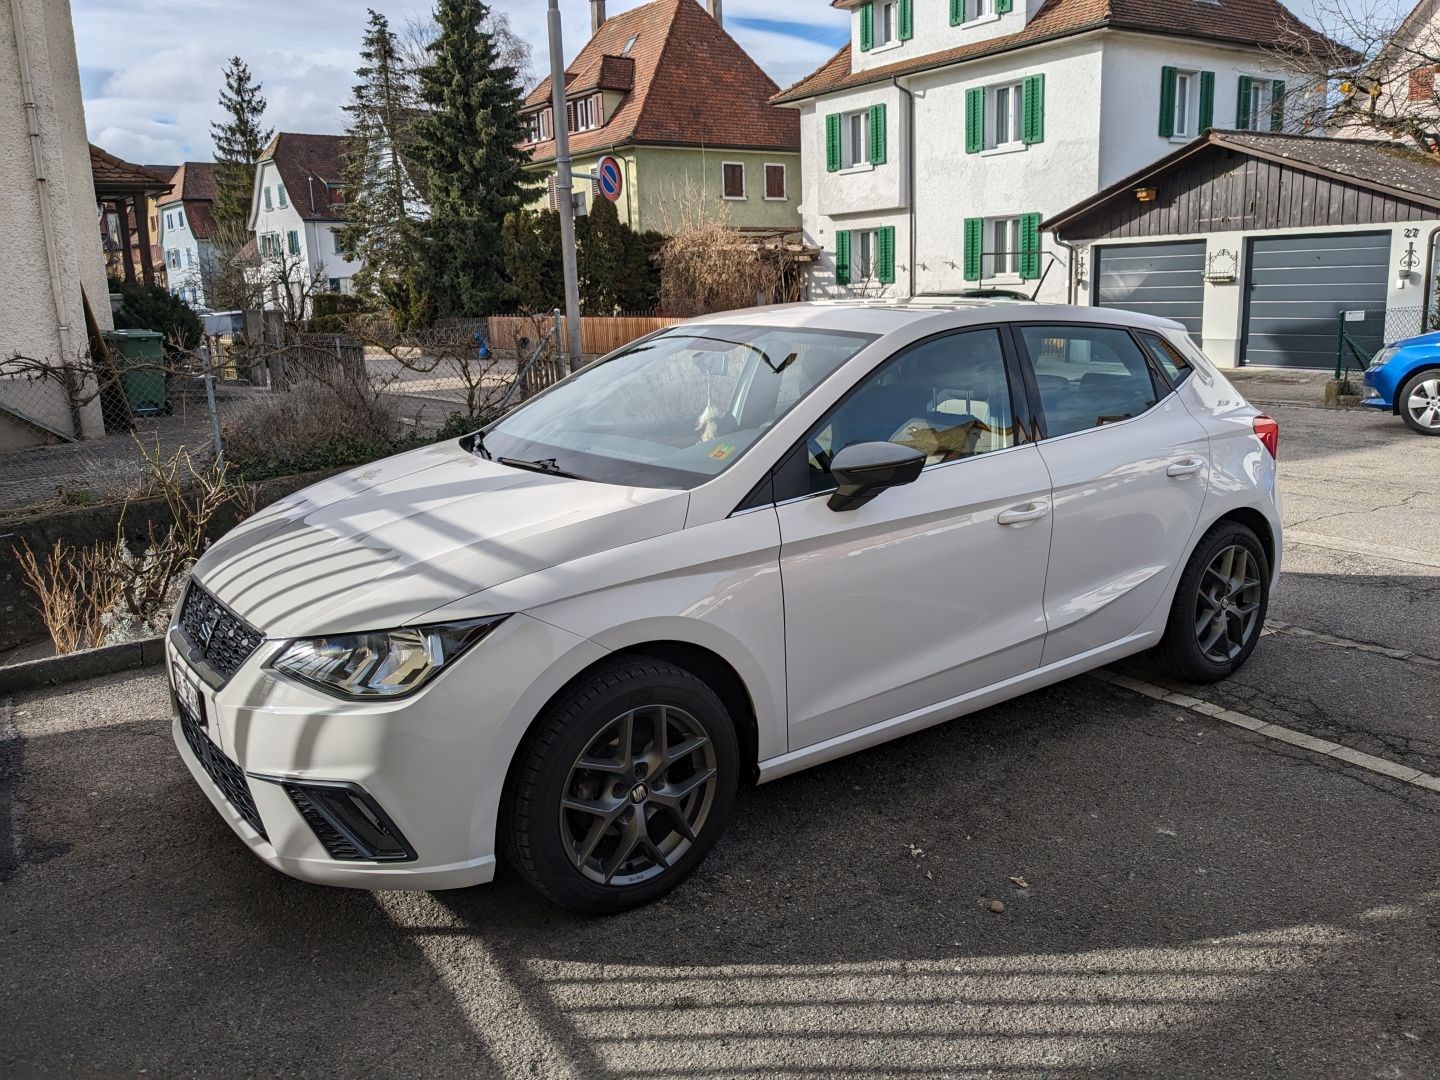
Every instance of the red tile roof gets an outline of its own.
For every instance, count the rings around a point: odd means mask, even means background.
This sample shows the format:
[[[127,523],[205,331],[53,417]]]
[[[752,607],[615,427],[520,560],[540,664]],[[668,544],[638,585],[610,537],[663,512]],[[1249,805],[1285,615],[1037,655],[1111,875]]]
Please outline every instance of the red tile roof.
[[[634,144],[787,151],[799,152],[800,139],[798,115],[766,104],[779,88],[721,26],[694,0],[657,0],[607,19],[567,69],[567,94],[572,97],[610,86],[624,71],[616,57],[628,57],[633,63],[633,86],[603,128],[572,134],[569,143],[574,154]],[[547,77],[526,98],[527,111],[536,111],[550,102],[551,84]],[[536,162],[554,158],[554,142],[549,141],[530,148]],[[635,44],[625,51],[633,36]]]
[[[217,233],[217,227],[213,217],[213,205],[215,197],[214,164],[209,162],[184,162],[172,177],[172,189],[170,195],[160,201],[159,206],[173,205],[178,202],[183,203],[192,233],[200,240],[215,240]]]
[[[345,136],[289,133],[282,132],[275,135],[262,152],[260,161],[273,160],[284,184],[290,203],[304,220],[321,221],[341,220],[343,204],[335,204],[326,185],[338,189],[342,182]]]
[[[848,43],[821,68],[771,99],[776,103],[794,102],[829,92],[940,67],[1098,29],[1122,29],[1243,45],[1277,47],[1286,44],[1328,52],[1341,48],[1300,20],[1276,0],[1048,0],[1022,31],[853,73]]]
[[[123,160],[90,143],[89,148],[93,179],[98,197],[103,199],[131,193],[159,194],[170,189],[170,179],[148,171],[143,167]]]

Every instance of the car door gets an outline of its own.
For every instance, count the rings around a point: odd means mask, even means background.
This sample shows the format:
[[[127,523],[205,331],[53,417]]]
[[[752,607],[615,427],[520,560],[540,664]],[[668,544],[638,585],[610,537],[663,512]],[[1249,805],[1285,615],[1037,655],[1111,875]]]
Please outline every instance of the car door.
[[[1209,481],[1208,434],[1150,362],[1128,328],[1088,324],[1023,324],[1013,328],[1033,378],[1044,437],[1037,448],[1050,474],[1054,496],[1053,538],[1044,601],[1049,631],[1042,662],[1047,665],[1108,645],[1136,631],[1167,594],[1167,587],[1190,550]]]
[[[1050,483],[1030,430],[1027,402],[1011,392],[1020,372],[1000,330],[992,327],[942,335],[911,346],[885,362],[848,394],[776,470],[775,491],[781,532],[790,746],[791,752],[964,694],[1037,668],[1044,642],[1043,588],[1050,541]],[[844,446],[871,441],[897,442],[925,451],[928,464],[914,484],[887,490],[859,509],[837,512],[826,504],[835,485],[827,461]]]

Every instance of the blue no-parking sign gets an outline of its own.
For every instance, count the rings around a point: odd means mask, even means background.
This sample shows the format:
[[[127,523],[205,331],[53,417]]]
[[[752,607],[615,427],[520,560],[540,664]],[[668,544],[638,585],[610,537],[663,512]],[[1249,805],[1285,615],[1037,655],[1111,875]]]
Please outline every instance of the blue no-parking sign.
[[[623,169],[619,160],[613,156],[607,155],[599,160],[595,173],[595,189],[597,193],[613,203],[618,202],[622,195],[624,187]]]

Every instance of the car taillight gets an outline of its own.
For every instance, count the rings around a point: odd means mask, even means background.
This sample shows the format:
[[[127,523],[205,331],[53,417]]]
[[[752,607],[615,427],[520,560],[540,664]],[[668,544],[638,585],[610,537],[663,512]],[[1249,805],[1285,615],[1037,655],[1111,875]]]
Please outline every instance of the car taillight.
[[[1257,415],[1253,420],[1253,430],[1273,459],[1278,457],[1279,429],[1278,422],[1269,415]]]

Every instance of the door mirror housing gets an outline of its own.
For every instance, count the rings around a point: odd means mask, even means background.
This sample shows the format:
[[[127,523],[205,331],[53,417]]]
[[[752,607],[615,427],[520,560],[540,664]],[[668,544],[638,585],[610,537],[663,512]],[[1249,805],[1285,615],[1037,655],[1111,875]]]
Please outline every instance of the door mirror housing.
[[[830,471],[837,483],[837,489],[828,502],[829,509],[839,512],[857,509],[869,502],[886,489],[913,483],[920,475],[926,463],[926,455],[919,450],[889,442],[868,442],[853,444],[842,449],[831,461]]]

